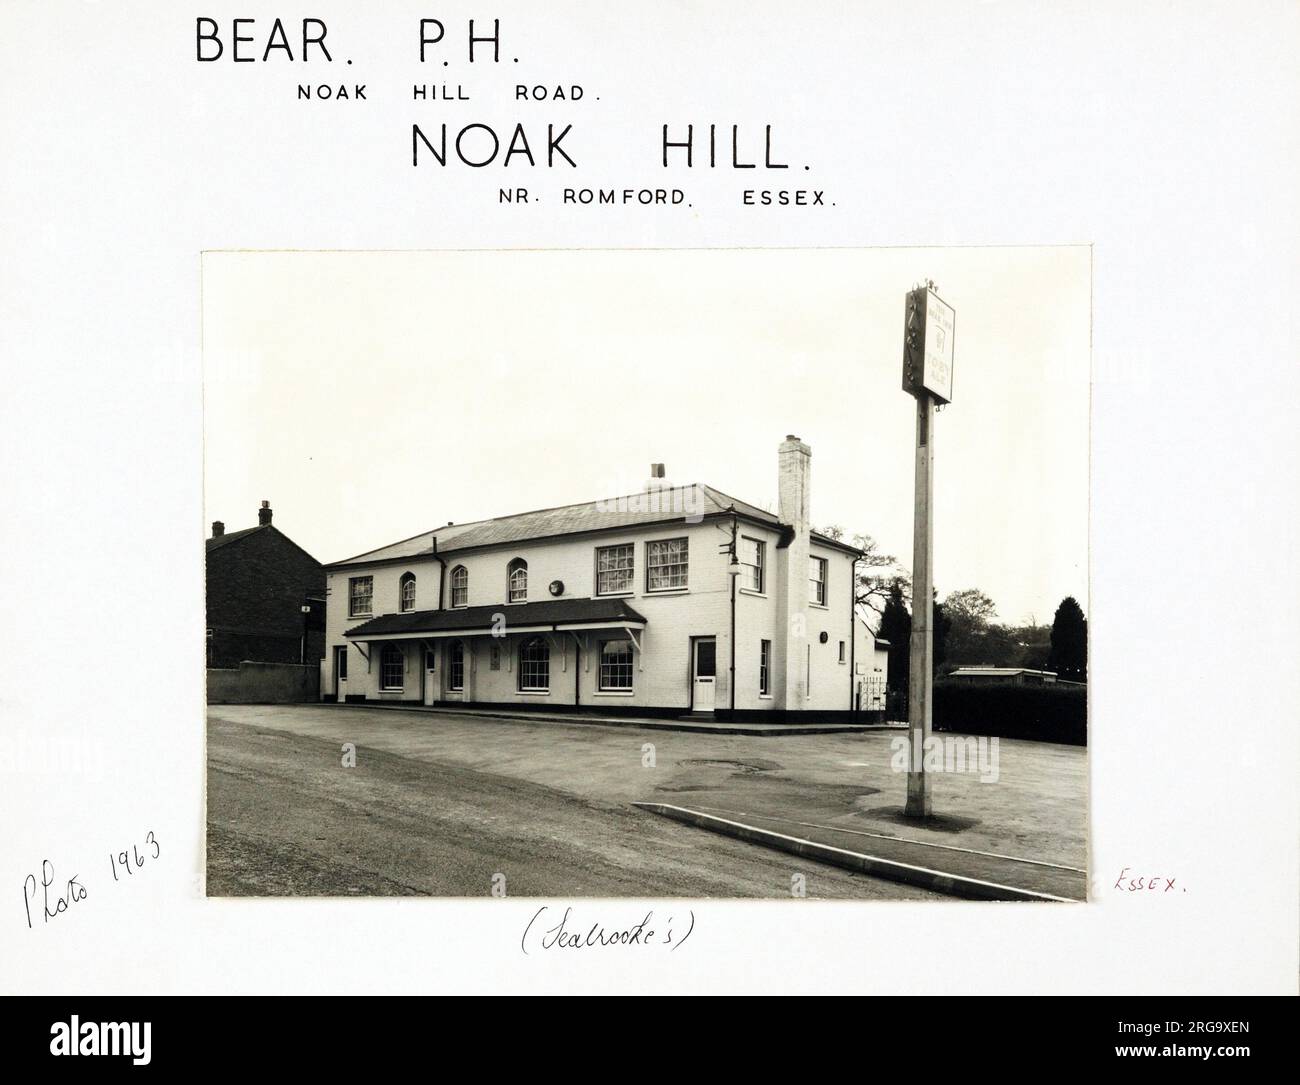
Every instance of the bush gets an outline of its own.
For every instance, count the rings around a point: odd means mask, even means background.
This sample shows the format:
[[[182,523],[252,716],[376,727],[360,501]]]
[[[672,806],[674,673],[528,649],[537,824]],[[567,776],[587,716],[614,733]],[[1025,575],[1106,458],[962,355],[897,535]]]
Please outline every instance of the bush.
[[[1027,739],[1077,745],[1087,745],[1087,699],[1085,686],[1056,684],[1023,686],[1008,682],[977,684],[962,682],[940,681],[934,684],[933,730],[980,735]]]

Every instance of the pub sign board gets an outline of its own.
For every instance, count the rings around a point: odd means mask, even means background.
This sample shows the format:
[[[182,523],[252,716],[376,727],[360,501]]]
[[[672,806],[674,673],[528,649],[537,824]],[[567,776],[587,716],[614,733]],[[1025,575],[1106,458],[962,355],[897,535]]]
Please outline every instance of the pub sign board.
[[[903,389],[914,396],[926,392],[945,405],[952,400],[955,318],[955,309],[939,297],[932,286],[916,287],[906,295],[903,370]]]

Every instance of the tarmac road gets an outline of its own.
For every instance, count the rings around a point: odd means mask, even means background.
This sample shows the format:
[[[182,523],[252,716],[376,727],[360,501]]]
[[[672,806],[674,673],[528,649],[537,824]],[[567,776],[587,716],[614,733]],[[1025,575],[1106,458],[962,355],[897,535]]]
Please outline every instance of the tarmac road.
[[[675,823],[618,802],[604,802],[523,779],[367,747],[354,768],[343,768],[338,742],[222,719],[216,706],[209,715],[207,890],[213,896],[320,896],[391,895],[490,896],[494,875],[503,874],[508,896],[689,898],[730,897],[790,899],[793,874],[803,874],[807,898],[943,900],[936,894],[800,860]]]

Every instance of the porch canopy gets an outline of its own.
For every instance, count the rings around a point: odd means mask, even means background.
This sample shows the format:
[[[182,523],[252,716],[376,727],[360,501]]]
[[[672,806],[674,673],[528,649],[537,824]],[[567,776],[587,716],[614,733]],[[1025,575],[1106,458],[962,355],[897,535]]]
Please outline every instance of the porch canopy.
[[[360,643],[400,640],[450,638],[494,634],[498,636],[528,633],[547,633],[617,628],[626,630],[633,640],[639,642],[638,632],[646,627],[646,620],[621,598],[578,598],[388,614],[371,619],[345,632],[345,638]]]

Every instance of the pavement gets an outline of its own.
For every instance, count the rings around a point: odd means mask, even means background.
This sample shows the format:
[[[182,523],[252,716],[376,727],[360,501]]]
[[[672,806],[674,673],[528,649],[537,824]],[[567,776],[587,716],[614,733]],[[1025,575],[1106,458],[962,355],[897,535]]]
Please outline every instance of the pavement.
[[[788,817],[765,816],[713,807],[692,808],[660,803],[638,803],[639,807],[679,822],[783,852],[968,899],[1040,902],[1076,902],[1086,900],[1087,882],[1085,870],[1013,856],[948,845],[939,845],[855,829],[807,822]]]
[[[928,889],[855,873],[674,822],[634,803],[671,805],[861,854],[1018,886],[1036,893],[1080,899],[1086,894],[1086,749],[1001,739],[996,783],[957,773],[936,773],[932,787],[936,817],[918,823],[902,815],[905,778],[892,770],[889,731],[770,736],[643,730],[558,719],[478,717],[457,713],[420,714],[356,706],[211,706],[209,708],[210,893],[393,892],[481,895],[492,873],[506,873],[512,895],[788,896],[792,872],[810,873],[807,895],[858,899],[938,899]],[[339,768],[340,746],[357,743],[357,769]]]
[[[599,715],[591,712],[552,713],[533,711],[511,711],[507,709],[469,709],[402,704],[391,702],[378,706],[366,706],[385,710],[468,718],[509,719],[527,722],[547,722],[571,725],[589,724],[599,726],[709,734],[728,734],[763,737],[856,733],[906,729],[907,722],[849,723],[814,720],[800,723],[738,722],[712,719],[702,714],[698,716],[688,715],[667,718]],[[350,707],[331,704],[324,707],[337,708]]]

